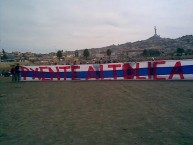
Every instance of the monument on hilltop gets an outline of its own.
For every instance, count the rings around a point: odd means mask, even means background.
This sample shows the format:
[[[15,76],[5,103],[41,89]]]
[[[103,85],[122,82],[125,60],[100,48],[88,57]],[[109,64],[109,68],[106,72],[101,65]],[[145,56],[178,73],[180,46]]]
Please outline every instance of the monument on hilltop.
[[[159,37],[160,39],[160,35],[157,35],[157,30],[156,26],[154,26],[154,30],[155,34],[154,32],[154,37]]]
[[[155,33],[154,36],[157,36],[157,30],[155,25],[154,29]]]

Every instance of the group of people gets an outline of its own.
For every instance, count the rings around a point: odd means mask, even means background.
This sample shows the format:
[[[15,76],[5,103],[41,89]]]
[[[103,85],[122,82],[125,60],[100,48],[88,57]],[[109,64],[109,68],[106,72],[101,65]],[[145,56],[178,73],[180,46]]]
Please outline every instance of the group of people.
[[[21,72],[19,64],[15,65],[17,66],[14,65],[12,66],[11,71],[12,78],[12,82],[19,82],[21,77]]]

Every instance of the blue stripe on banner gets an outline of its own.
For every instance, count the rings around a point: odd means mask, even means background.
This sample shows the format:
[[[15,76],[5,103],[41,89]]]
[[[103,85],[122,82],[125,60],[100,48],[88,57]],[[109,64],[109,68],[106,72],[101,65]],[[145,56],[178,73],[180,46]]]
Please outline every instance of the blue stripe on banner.
[[[45,79],[46,78],[57,78],[58,74],[61,79],[65,77],[66,75],[66,78],[72,78],[72,73],[70,72],[68,72],[64,74],[64,72],[59,72],[61,73],[56,72],[52,73],[48,72],[37,72],[37,74],[36,78],[42,78],[43,75]],[[160,67],[156,68],[156,75],[169,75],[172,71],[173,67]],[[181,66],[183,74],[193,74],[193,65],[188,65],[186,66]],[[76,77],[74,78],[86,79],[87,75],[88,75],[88,71],[83,71],[79,72],[76,72]],[[113,70],[109,70],[107,71],[103,71],[103,77],[106,78],[113,78],[113,74],[114,74]],[[139,76],[148,76],[148,68],[139,68]],[[34,73],[31,71],[21,72],[21,76],[24,77],[24,73],[26,77],[34,77]],[[116,73],[117,73],[117,77],[123,77],[123,70],[117,70]],[[100,71],[96,71],[96,73],[97,77],[101,78],[100,75]],[[91,77],[94,77],[94,73],[93,72],[89,72]],[[131,71],[129,70],[127,70],[127,75],[131,75]],[[136,77],[136,69],[132,69],[134,70],[133,72]]]

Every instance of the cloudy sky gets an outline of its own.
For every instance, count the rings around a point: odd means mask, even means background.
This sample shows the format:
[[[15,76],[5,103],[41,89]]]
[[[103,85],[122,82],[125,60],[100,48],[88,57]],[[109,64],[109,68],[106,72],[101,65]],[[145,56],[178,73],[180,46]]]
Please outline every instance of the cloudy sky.
[[[193,35],[193,0],[0,0],[0,49],[4,48],[7,52],[18,51],[27,52],[25,51],[40,52],[48,52],[52,51],[55,52],[59,49],[66,50],[73,50],[89,48],[97,48],[114,44],[122,44],[128,42],[134,42],[140,40],[144,40],[154,35],[154,26],[157,26],[157,32],[161,37],[168,38],[177,38],[186,35]]]

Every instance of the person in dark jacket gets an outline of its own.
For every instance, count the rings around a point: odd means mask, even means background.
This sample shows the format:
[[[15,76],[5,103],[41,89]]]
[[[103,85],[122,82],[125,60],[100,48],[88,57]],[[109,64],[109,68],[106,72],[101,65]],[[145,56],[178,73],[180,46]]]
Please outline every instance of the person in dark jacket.
[[[15,82],[15,66],[13,65],[11,69],[12,81],[13,82]]]
[[[19,62],[15,67],[15,81],[18,82],[20,81],[20,69]]]

